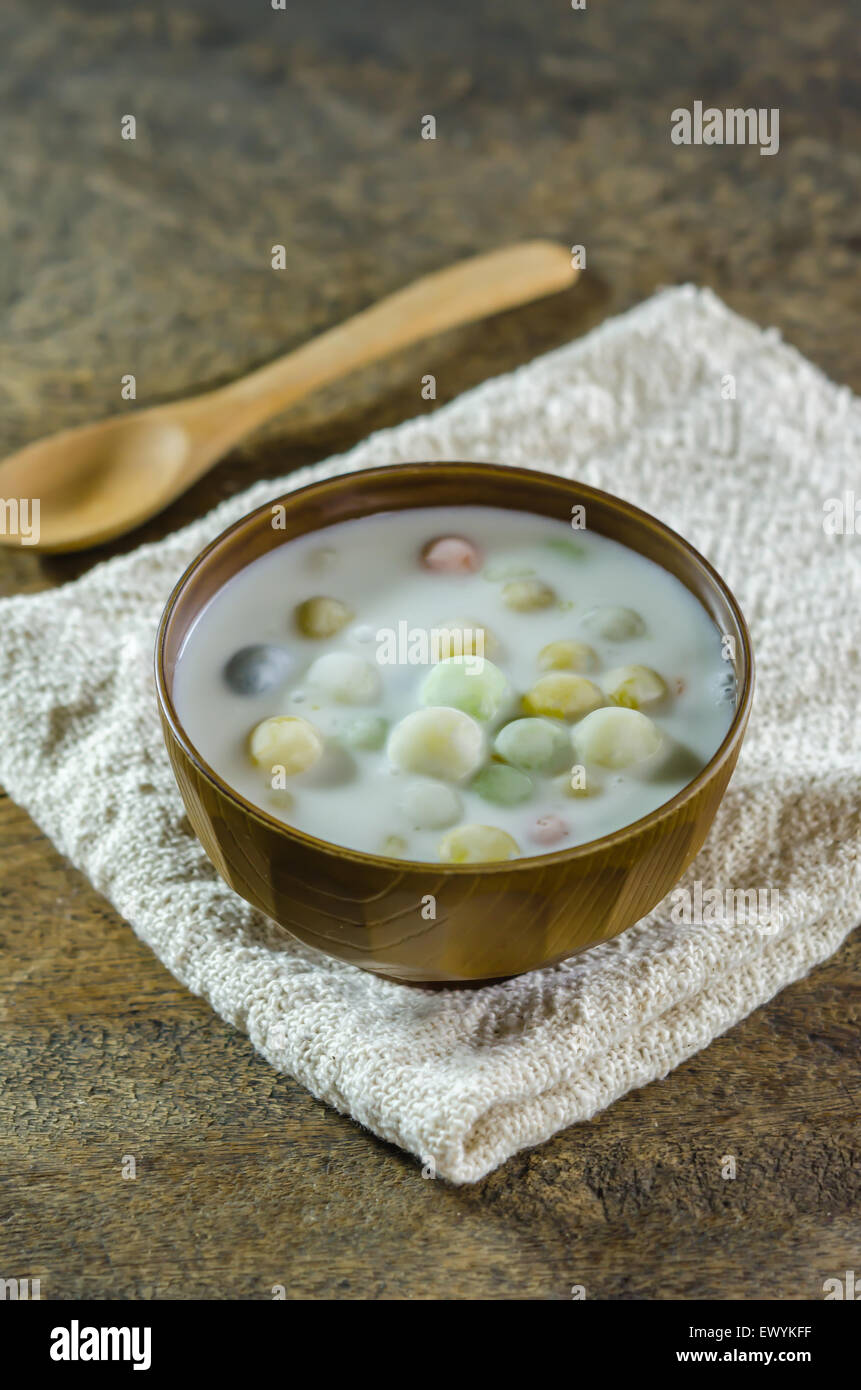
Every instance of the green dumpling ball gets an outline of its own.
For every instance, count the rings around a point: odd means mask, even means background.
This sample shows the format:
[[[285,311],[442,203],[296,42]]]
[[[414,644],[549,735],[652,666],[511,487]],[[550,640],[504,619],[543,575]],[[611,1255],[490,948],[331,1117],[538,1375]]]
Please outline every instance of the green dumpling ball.
[[[511,697],[510,685],[501,670],[486,658],[465,656],[450,658],[433,666],[422,684],[421,701],[424,706],[446,706],[461,710],[475,719],[485,722],[495,719]]]
[[[494,742],[494,751],[508,763],[523,771],[550,774],[560,771],[571,762],[570,736],[562,726],[541,718],[522,718],[505,725],[498,733]]]
[[[515,767],[497,763],[490,763],[482,769],[470,784],[470,789],[477,793],[482,799],[495,804],[507,806],[516,805],[529,799],[533,792],[533,785],[529,777]]]

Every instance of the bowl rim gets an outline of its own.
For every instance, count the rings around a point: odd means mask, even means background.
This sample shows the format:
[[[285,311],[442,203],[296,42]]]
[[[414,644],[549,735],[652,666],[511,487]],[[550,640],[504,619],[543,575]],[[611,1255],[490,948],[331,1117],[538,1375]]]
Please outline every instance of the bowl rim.
[[[196,554],[173,586],[159,621],[154,649],[155,685],[160,712],[176,742],[200,775],[239,810],[294,843],[368,867],[449,875],[526,872],[587,858],[621,845],[670,817],[687,802],[694,799],[732,755],[745,730],[753,700],[755,676],[752,642],[746,619],[733,592],[712,565],[684,537],[656,517],[623,498],[549,470],[467,460],[407,461],[332,474],[273,497],[233,521]],[[241,528],[251,525],[263,514],[305,493],[321,491],[347,477],[372,477],[438,466],[527,481],[535,474],[577,489],[588,505],[589,499],[623,510],[640,525],[683,549],[731,609],[741,635],[746,679],[739,694],[733,718],[720,745],[704,767],[679,792],[643,817],[607,834],[566,849],[496,861],[457,864],[383,856],[350,848],[313,836],[290,825],[251,802],[220,777],[197,750],[180,719],[168,689],[164,661],[167,632],[179,598],[192,576],[204,566],[211,554]]]

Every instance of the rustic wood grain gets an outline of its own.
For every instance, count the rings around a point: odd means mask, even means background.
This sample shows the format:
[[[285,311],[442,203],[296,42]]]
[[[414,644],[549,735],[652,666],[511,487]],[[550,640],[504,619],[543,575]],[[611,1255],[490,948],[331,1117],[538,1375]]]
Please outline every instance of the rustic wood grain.
[[[373,430],[433,407],[419,396],[422,374],[437,376],[438,402],[567,340],[668,282],[709,283],[733,308],[781,331],[834,378],[861,390],[857,277],[859,111],[851,61],[858,5],[793,1],[754,7],[627,0],[574,13],[561,2],[294,4],[284,14],[222,0],[182,7],[72,1],[45,13],[11,0],[0,14],[5,175],[0,230],[7,253],[0,268],[0,450],[124,407],[118,378],[134,371],[142,405],[226,380],[454,257],[537,234],[587,246],[587,274],[574,292],[422,345],[307,402],[229,458],[145,530],[99,553],[52,559],[0,550],[0,592],[34,592],[80,574],[96,560],[164,534],[246,484],[344,449]],[[43,1297],[268,1298],[277,1282],[293,1297],[566,1299],[575,1283],[597,1298],[821,1298],[823,1280],[858,1265],[857,941],[673,1073],[465,1190],[422,1178],[419,1166],[277,1075],[200,1001],[186,994],[9,798],[0,798],[0,993],[5,1059],[0,1114],[0,1276],[42,1278]],[[691,102],[781,108],[781,150],[773,159],[746,148],[675,148],[669,142],[669,111]],[[137,115],[138,140],[119,140],[120,117]],[[437,141],[419,139],[421,116],[437,116]],[[269,269],[272,244],[286,244],[287,270]],[[737,1179],[720,1178],[725,1154],[737,1157]],[[136,1180],[121,1177],[126,1154],[137,1158]]]

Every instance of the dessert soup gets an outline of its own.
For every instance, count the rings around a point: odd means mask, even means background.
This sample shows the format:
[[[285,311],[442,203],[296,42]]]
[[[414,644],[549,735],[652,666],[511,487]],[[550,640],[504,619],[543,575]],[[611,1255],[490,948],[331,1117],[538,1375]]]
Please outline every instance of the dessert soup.
[[[556,852],[600,838],[644,817],[682,790],[713,757],[730,728],[736,701],[734,670],[721,635],[701,604],[680,581],[647,558],[600,533],[551,518],[494,507],[449,506],[380,513],[286,540],[229,580],[198,615],[178,659],[172,693],[179,718],[202,759],[242,797],[301,832],[354,851],[431,863],[489,863]]]

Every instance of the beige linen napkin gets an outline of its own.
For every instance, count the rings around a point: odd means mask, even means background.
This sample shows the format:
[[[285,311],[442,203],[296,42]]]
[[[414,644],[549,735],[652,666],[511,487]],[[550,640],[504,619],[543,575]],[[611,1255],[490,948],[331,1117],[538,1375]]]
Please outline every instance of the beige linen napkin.
[[[271,1065],[298,1078],[313,1094],[426,1161],[453,1182],[475,1181],[509,1157],[668,1071],[835,950],[861,916],[861,622],[861,534],[826,534],[823,524],[861,471],[861,404],[778,339],[729,312],[711,293],[685,287],[667,291],[589,335],[435,411],[371,438],[345,456],[253,488],[167,540],[103,564],[66,588],[0,603],[0,781],[127,920],[175,976],[247,1035]],[[198,550],[232,520],[277,494],[330,474],[391,462],[447,458],[497,461],[560,472],[628,498],[679,530],[714,563],[735,591],[751,624],[758,663],[758,693],[741,760],[705,847],[683,881],[688,888],[779,892],[780,929],[771,933],[740,923],[678,923],[672,896],[623,936],[558,967],[476,991],[420,991],[384,981],[292,943],[221,882],[188,829],[160,736],[151,671],[152,642],[162,606],[177,577]]]

